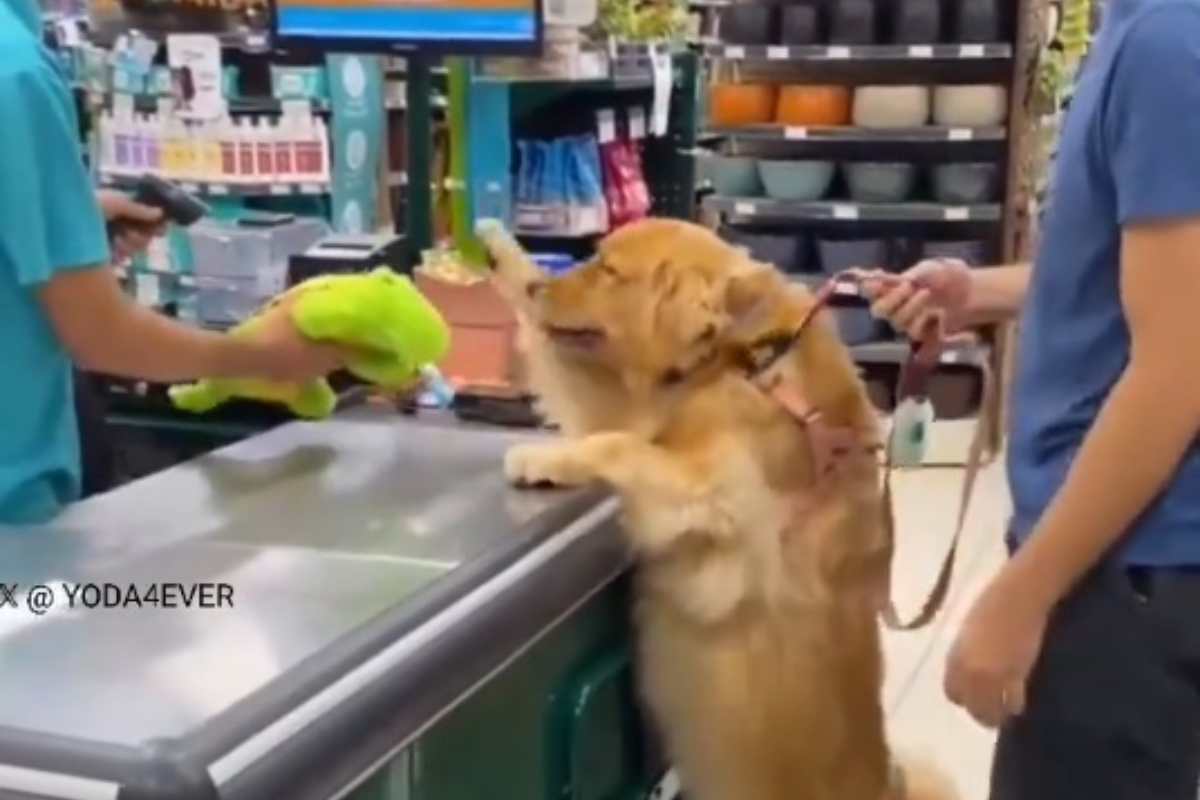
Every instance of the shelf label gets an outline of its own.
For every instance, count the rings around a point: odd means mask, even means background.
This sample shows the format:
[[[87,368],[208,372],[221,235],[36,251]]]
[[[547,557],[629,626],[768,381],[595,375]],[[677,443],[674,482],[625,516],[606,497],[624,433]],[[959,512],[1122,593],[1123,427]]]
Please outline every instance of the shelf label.
[[[966,128],[951,128],[948,132],[948,140],[955,142],[971,141],[974,137],[974,133],[972,129]]]
[[[944,210],[944,219],[947,221],[967,221],[970,217],[970,209],[966,207],[949,207]]]
[[[967,45],[962,45],[960,49],[960,56],[963,58],[981,58],[985,56],[985,46],[981,44],[969,44]]]
[[[784,60],[788,60],[790,56],[790,48],[786,46],[769,46],[767,49],[767,59],[775,61]]]
[[[725,47],[725,57],[731,59],[744,59],[746,54],[744,47],[738,46]]]
[[[835,204],[832,209],[832,215],[835,220],[855,220],[859,219],[859,209],[856,205],[839,204]]]
[[[737,202],[734,206],[734,214],[753,216],[756,212],[756,204],[749,202]]]
[[[908,48],[908,55],[913,58],[928,59],[933,57],[933,47],[930,45],[913,45]]]
[[[209,187],[209,193],[216,196],[221,196],[230,194],[230,187],[224,184],[211,184]]]
[[[272,195],[289,195],[292,191],[292,187],[287,184],[281,184],[275,183],[270,185],[269,192]]]
[[[193,194],[201,194],[201,188],[198,184],[194,183],[182,183],[181,188],[186,192]]]
[[[808,139],[808,128],[805,127],[789,126],[784,129],[784,138],[788,140],[804,140]]]
[[[832,46],[827,48],[826,53],[827,58],[842,60],[849,59],[851,55],[851,51],[849,47],[845,46]]]
[[[315,184],[303,184],[299,187],[302,194],[313,195],[322,194],[322,186]]]

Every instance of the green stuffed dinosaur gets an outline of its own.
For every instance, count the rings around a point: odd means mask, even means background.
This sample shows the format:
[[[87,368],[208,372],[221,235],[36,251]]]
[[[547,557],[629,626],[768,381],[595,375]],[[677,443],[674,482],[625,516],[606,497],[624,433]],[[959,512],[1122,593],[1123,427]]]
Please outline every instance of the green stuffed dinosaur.
[[[434,364],[448,352],[450,331],[440,314],[407,277],[398,275],[384,266],[365,274],[319,276],[308,280],[280,295],[231,331],[232,336],[254,336],[265,320],[285,299],[293,301],[288,312],[299,331],[309,339],[345,346],[353,354],[345,367],[358,378],[385,389],[396,390],[409,386],[425,366]],[[168,394],[176,408],[196,413],[205,413],[236,397],[282,404],[300,417],[318,419],[330,416],[336,405],[336,396],[325,378],[298,385],[246,379],[205,379],[195,383],[171,387]]]

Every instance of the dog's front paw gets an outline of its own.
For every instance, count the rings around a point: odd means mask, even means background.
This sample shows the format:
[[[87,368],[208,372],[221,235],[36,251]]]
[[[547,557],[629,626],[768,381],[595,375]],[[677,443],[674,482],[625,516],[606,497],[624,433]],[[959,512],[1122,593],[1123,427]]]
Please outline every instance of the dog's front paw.
[[[506,454],[504,466],[506,477],[514,485],[526,487],[543,486],[570,487],[588,483],[592,478],[585,466],[573,455],[571,445],[562,443],[526,444],[514,446]]]

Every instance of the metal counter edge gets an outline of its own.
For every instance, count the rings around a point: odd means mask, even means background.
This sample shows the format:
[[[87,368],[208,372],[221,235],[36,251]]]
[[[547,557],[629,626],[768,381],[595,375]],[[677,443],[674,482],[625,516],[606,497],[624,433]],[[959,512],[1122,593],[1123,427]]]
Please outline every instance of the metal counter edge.
[[[297,694],[297,680],[274,682],[240,702],[230,720],[215,718],[195,733],[177,741],[148,742],[138,749],[0,727],[0,798],[21,797],[72,800],[252,800],[287,796],[291,799],[343,796],[371,769],[384,762],[530,643],[490,642],[444,694],[420,692],[406,699],[425,700],[405,714],[379,703],[376,694],[398,694],[387,686],[391,677],[401,693],[415,689],[413,678],[431,675],[430,669],[405,669],[406,662],[427,660],[456,629],[488,627],[503,599],[521,593],[541,601],[543,615],[533,614],[513,631],[534,639],[626,568],[629,560],[619,536],[588,537],[616,517],[617,500],[601,492],[579,492],[529,523],[535,530],[529,537],[514,537],[514,545],[459,567],[396,610],[369,622],[347,636],[372,640],[373,652],[363,653],[365,641],[347,649],[339,639],[325,649],[338,654],[308,665],[309,680],[358,656],[361,660],[338,677],[309,693],[294,708],[263,719],[263,701]],[[323,790],[301,776],[311,764],[314,743],[327,744],[330,735],[346,736],[345,706],[356,703],[368,711],[387,712],[378,749],[337,770],[329,763]],[[577,560],[591,581],[559,580],[556,605],[548,601],[546,587],[528,585],[556,577],[546,569],[560,558],[587,545],[593,539],[588,557]],[[292,779],[280,778],[281,770],[295,774],[302,785],[282,787]]]

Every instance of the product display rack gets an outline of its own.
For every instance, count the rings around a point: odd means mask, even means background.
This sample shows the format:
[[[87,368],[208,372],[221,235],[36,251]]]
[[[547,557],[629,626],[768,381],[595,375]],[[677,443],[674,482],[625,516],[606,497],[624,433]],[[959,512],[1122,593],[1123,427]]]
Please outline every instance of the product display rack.
[[[771,234],[792,233],[816,239],[876,238],[924,241],[975,241],[983,243],[987,263],[1008,263],[1019,259],[1028,246],[1028,219],[1021,209],[1028,190],[1022,165],[1029,149],[1028,87],[1037,56],[1030,34],[1044,13],[1042,0],[1024,0],[999,6],[1005,14],[1002,37],[992,41],[953,42],[945,24],[940,42],[894,44],[882,36],[867,45],[820,41],[806,45],[722,40],[722,25],[730,11],[746,5],[748,0],[691,0],[692,9],[704,17],[703,34],[696,49],[703,56],[708,84],[808,85],[873,86],[927,86],[982,84],[1005,87],[1009,108],[1002,124],[979,127],[937,124],[936,117],[919,126],[871,127],[860,125],[798,125],[768,122],[747,125],[709,124],[699,133],[701,164],[711,158],[765,159],[775,161],[833,160],[840,168],[849,161],[915,163],[923,175],[944,162],[990,162],[1000,173],[1000,191],[986,203],[942,204],[919,192],[900,203],[860,203],[839,191],[840,177],[828,197],[806,202],[714,193],[709,169],[698,185],[703,221],[724,230]],[[894,381],[898,360],[908,347],[901,341],[852,341],[853,353],[869,380]],[[995,372],[1005,374],[1008,330],[987,328],[978,331],[979,343],[969,348],[972,357],[952,356],[945,364],[956,369],[969,368],[984,353]],[[897,3],[875,3],[881,15]],[[811,258],[806,268],[821,274]],[[899,270],[904,264],[895,261],[886,267]],[[985,411],[996,420],[999,407]]]

